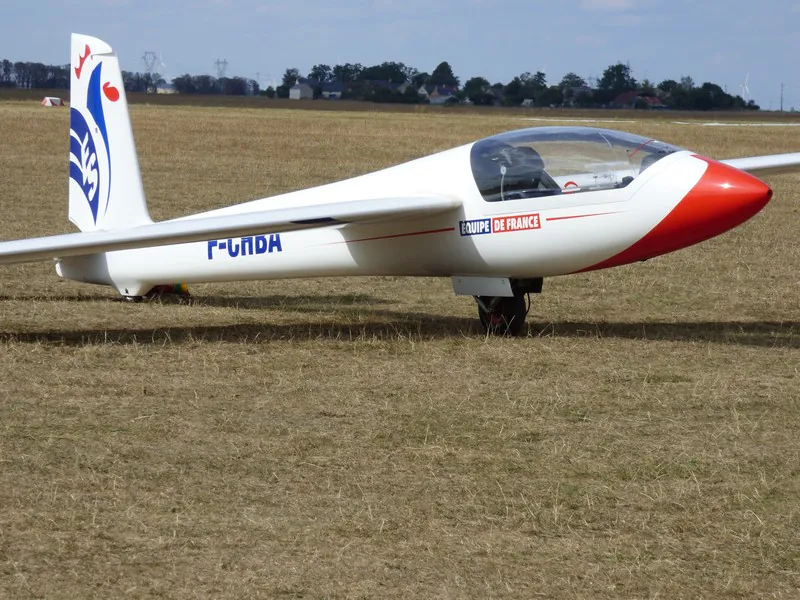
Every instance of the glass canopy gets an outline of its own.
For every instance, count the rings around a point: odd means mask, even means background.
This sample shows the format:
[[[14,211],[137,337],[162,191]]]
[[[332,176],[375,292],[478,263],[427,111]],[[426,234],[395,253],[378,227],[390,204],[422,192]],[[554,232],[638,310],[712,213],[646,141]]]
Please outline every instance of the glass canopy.
[[[471,166],[476,183],[485,200],[490,201],[514,200],[566,193],[576,193],[624,187],[657,160],[682,149],[677,147],[645,137],[617,131],[584,127],[540,127],[510,132],[487,138],[475,143],[471,151]]]

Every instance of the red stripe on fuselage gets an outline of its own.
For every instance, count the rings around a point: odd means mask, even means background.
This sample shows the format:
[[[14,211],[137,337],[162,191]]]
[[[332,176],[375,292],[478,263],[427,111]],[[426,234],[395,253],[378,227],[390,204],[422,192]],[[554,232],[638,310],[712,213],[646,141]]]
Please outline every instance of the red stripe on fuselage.
[[[455,231],[455,227],[453,227],[440,229],[396,234],[348,240],[344,240],[339,242],[332,242],[324,245],[334,245],[338,244],[380,240],[414,236],[434,234]]]
[[[575,215],[556,217],[550,217],[546,218],[547,222],[554,221],[574,219],[607,215],[612,214],[617,214],[618,211],[611,211],[613,212],[608,212],[588,214]]]

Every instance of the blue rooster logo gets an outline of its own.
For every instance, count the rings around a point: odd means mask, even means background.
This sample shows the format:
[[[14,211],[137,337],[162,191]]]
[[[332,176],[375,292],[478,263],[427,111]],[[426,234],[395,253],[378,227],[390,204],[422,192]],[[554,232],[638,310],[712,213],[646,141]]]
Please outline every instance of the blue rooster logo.
[[[98,159],[96,147],[88,125],[82,114],[76,109],[72,107],[70,123],[70,178],[76,182],[82,190],[90,207],[95,222],[96,222],[99,202],[99,191],[101,174],[98,165]]]
[[[102,138],[97,143],[104,144],[107,164],[105,169],[101,168],[95,140],[90,126],[82,112],[75,108],[71,108],[70,119],[70,178],[76,182],[83,192],[92,213],[93,219],[96,225],[101,202],[100,193],[101,187],[108,191],[103,203],[107,211],[110,190],[111,170],[110,149],[101,93],[102,62],[93,71],[89,80],[87,92],[87,110]]]

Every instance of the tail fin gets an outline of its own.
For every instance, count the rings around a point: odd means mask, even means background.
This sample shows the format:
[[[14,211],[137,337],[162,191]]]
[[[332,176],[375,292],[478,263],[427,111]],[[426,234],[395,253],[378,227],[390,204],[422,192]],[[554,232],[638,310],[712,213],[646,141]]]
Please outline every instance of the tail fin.
[[[110,46],[99,39],[73,33],[71,44],[70,141],[69,219],[82,231],[119,229],[152,223],[145,201],[120,67],[117,57]]]

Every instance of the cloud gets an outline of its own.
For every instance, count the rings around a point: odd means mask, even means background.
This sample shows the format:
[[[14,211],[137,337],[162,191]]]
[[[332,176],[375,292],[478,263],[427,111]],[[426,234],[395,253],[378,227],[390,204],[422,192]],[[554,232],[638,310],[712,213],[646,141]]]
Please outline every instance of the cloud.
[[[636,0],[582,0],[580,4],[580,9],[600,11],[626,11],[634,9],[638,3]]]
[[[601,47],[607,45],[607,38],[602,36],[583,34],[576,34],[573,39],[575,44],[583,46],[596,47]]]

